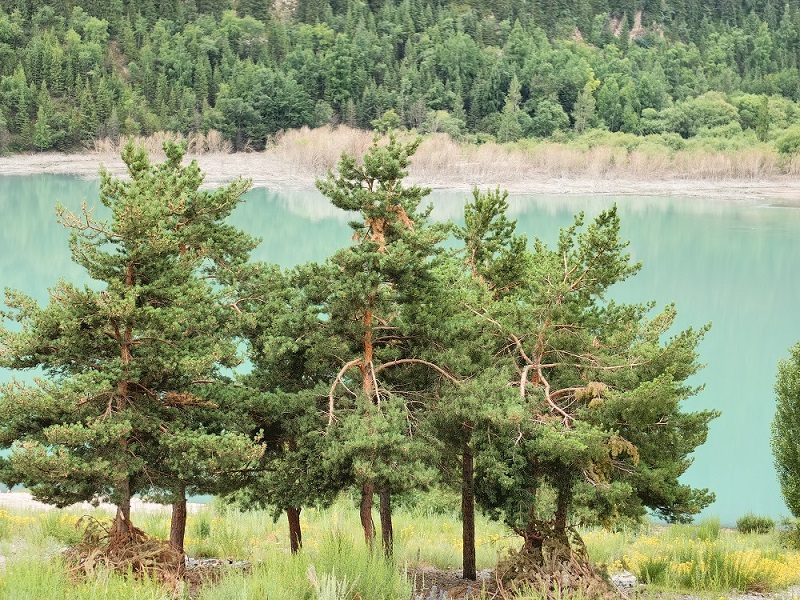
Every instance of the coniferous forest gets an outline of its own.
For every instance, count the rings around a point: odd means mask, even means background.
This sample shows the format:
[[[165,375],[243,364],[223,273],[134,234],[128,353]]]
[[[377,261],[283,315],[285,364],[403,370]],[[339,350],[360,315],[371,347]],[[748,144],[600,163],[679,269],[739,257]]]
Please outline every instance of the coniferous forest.
[[[646,1],[588,0],[449,2],[437,0],[297,0],[293,2],[178,0],[6,0],[0,4],[0,151],[76,150],[98,139],[150,134],[159,131],[222,133],[235,150],[263,148],[274,133],[290,128],[340,123],[382,130],[404,126],[422,132],[442,131],[472,141],[561,136],[596,128],[640,134],[663,134],[675,144],[692,136],[730,137],[744,135],[763,141],[800,122],[800,4],[795,0]],[[793,136],[782,141],[791,152]]]

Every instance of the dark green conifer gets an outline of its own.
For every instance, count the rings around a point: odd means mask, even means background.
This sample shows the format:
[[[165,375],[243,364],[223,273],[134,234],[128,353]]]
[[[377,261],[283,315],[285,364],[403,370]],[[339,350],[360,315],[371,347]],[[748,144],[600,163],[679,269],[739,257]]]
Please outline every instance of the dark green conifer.
[[[287,514],[291,552],[296,553],[303,544],[299,516],[303,507],[329,504],[349,483],[342,465],[326,459],[330,438],[325,435],[328,388],[339,367],[329,350],[325,319],[321,318],[329,283],[337,274],[331,265],[307,264],[284,272],[275,266],[255,264],[237,277],[240,297],[235,306],[242,311],[242,329],[248,344],[248,354],[252,367],[251,372],[238,378],[244,389],[239,423],[247,426],[246,432],[260,439],[265,446],[265,453],[244,489],[237,493],[236,498],[245,507],[272,508],[276,519],[282,511]]]
[[[433,269],[439,251],[436,245],[444,238],[444,228],[427,224],[428,210],[420,210],[420,203],[429,190],[415,186],[406,187],[403,182],[411,156],[418,147],[419,139],[405,144],[392,135],[384,146],[377,138],[361,162],[343,153],[337,173],[317,182],[318,188],[340,209],[357,212],[361,218],[351,222],[354,244],[336,253],[330,260],[338,273],[326,300],[328,345],[338,358],[340,367],[329,390],[328,433],[339,441],[340,458],[351,465],[351,477],[361,492],[361,521],[367,543],[372,547],[375,531],[372,522],[373,495],[379,493],[382,540],[386,555],[392,553],[391,493],[417,486],[430,476],[425,466],[426,449],[416,435],[415,412],[431,388],[431,382],[452,379],[452,375],[422,355],[428,342],[424,328],[426,307],[441,290]]]
[[[3,385],[0,394],[0,445],[12,451],[1,462],[2,479],[9,485],[23,483],[38,499],[61,506],[108,496],[118,507],[112,532],[120,540],[130,539],[134,532],[130,517],[130,498],[136,493],[175,503],[172,543],[182,552],[186,494],[218,492],[228,472],[258,458],[262,450],[226,422],[228,396],[219,390],[223,368],[236,365],[239,359],[230,320],[234,310],[222,304],[226,288],[214,285],[221,273],[244,263],[254,241],[223,222],[250,185],[242,179],[215,191],[200,191],[203,176],[195,162],[182,167],[183,147],[166,144],[167,161],[153,166],[144,152],[129,144],[122,153],[131,180],[120,180],[103,171],[100,202],[112,213],[109,220],[98,219],[88,207],[76,215],[60,209],[60,220],[71,229],[70,247],[74,260],[86,269],[94,284],[81,288],[63,281],[50,291],[50,303],[44,308],[20,292],[7,291],[4,319],[17,325],[0,329],[0,365],[14,369],[42,368],[43,375],[30,385],[16,381]]]
[[[507,376],[494,359],[496,341],[481,315],[480,308],[500,300],[521,283],[527,267],[526,238],[515,235],[515,223],[507,218],[507,193],[497,190],[481,193],[476,187],[471,201],[464,206],[464,227],[454,226],[454,236],[464,244],[452,258],[458,263],[449,270],[450,280],[443,276],[443,282],[449,291],[439,307],[441,311],[436,322],[439,360],[446,362],[463,381],[447,388],[434,398],[426,415],[426,424],[433,427],[433,435],[441,441],[443,459],[458,463],[458,467],[442,468],[443,473],[456,472],[461,493],[463,578],[476,580],[475,493],[475,462],[482,460],[478,453],[479,438],[492,428],[493,415],[501,414],[508,393]]]
[[[691,452],[705,441],[709,421],[717,415],[714,411],[684,412],[682,403],[697,391],[685,381],[698,370],[696,347],[706,329],[687,330],[666,338],[676,316],[673,306],[650,317],[651,305],[620,305],[605,298],[610,286],[636,273],[640,265],[631,263],[620,236],[617,210],[610,209],[584,228],[582,215],[560,235],[557,247],[551,250],[537,240],[526,262],[526,272],[518,285],[501,299],[478,310],[488,327],[497,333],[506,373],[512,374],[515,393],[507,396],[492,425],[497,429],[477,447],[484,460],[477,466],[477,496],[485,508],[502,519],[524,539],[520,564],[535,564],[554,581],[559,581],[560,571],[589,568],[575,526],[579,512],[585,521],[609,524],[621,518],[641,518],[647,507],[669,521],[686,521],[710,502],[714,495],[681,483],[677,478],[689,467]],[[523,571],[512,563],[507,578],[524,578]]]

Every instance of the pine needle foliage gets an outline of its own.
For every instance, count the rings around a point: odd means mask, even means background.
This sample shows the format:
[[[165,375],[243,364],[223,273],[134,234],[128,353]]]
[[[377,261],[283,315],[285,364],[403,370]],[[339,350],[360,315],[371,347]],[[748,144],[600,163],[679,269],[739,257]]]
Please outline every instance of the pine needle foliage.
[[[432,476],[427,459],[429,451],[416,434],[418,413],[438,384],[454,377],[425,355],[431,344],[431,307],[440,306],[441,287],[435,271],[442,253],[438,245],[447,235],[445,226],[427,223],[431,208],[419,210],[422,200],[431,190],[403,184],[411,157],[419,144],[419,138],[405,143],[391,133],[386,144],[380,144],[378,136],[361,160],[343,153],[336,172],[316,184],[337,208],[357,212],[360,219],[351,221],[353,243],[334,254],[329,261],[337,273],[328,292],[326,306],[328,344],[338,352],[340,368],[329,390],[329,434],[339,442],[332,450],[349,468],[354,483],[362,491],[362,520],[368,544],[375,535],[370,519],[373,493],[380,493],[384,552],[391,554],[391,493],[426,485]]]
[[[470,441],[475,460],[475,495],[479,504],[497,518],[501,518],[525,540],[521,552],[504,567],[510,583],[558,586],[564,572],[572,573],[573,581],[603,580],[590,568],[574,525],[580,521],[610,525],[621,518],[640,518],[647,507],[671,521],[686,521],[714,498],[707,490],[696,490],[677,481],[691,463],[690,453],[704,441],[713,411],[684,412],[681,404],[697,391],[685,381],[699,369],[695,348],[707,328],[690,329],[668,338],[676,313],[673,306],[653,315],[653,304],[621,305],[606,298],[612,285],[636,274],[641,266],[631,262],[620,234],[616,209],[606,211],[587,224],[581,214],[561,233],[555,249],[537,240],[530,246],[513,235],[513,224],[505,219],[506,206],[498,194],[476,195],[466,211],[468,220],[456,233],[465,243],[465,265],[474,281],[486,290],[465,306],[483,326],[483,338],[476,337],[474,326],[461,314],[465,337],[480,342],[487,358],[464,391],[481,399],[472,412],[478,424]],[[491,252],[493,248],[514,248],[516,252]],[[535,578],[529,565],[538,565]],[[491,411],[482,413],[481,403]]]
[[[122,153],[130,179],[118,179],[103,170],[99,197],[112,216],[100,220],[85,205],[78,215],[59,208],[59,220],[71,230],[70,249],[74,261],[86,269],[93,283],[82,288],[61,280],[50,292],[49,304],[43,308],[23,293],[7,289],[3,319],[16,325],[0,328],[0,365],[16,370],[41,369],[33,384],[14,380],[0,388],[0,446],[12,450],[0,463],[4,483],[25,485],[37,499],[61,506],[108,497],[119,507],[114,524],[115,534],[133,539],[135,530],[130,521],[130,499],[133,494],[150,495],[167,502],[182,501],[187,493],[215,492],[229,470],[258,457],[261,448],[226,424],[222,369],[239,363],[231,320],[232,310],[224,305],[223,274],[244,264],[255,241],[224,223],[250,185],[243,179],[215,191],[201,190],[203,175],[195,162],[182,167],[183,146],[165,144],[166,162],[152,165],[144,151],[129,144]]]

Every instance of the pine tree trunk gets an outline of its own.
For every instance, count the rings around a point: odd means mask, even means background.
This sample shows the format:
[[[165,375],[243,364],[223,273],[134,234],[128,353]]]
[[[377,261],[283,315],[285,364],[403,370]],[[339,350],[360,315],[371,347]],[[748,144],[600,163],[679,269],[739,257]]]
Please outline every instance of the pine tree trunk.
[[[130,483],[127,476],[118,483],[117,488],[120,498],[116,512],[112,530],[113,537],[119,540],[130,538],[132,531],[132,527],[130,518],[131,510],[131,504]]]
[[[292,554],[297,554],[302,546],[302,534],[300,522],[300,516],[301,508],[293,507],[288,507],[286,510],[289,527],[290,547]]]
[[[477,579],[476,564],[475,531],[475,509],[474,486],[474,458],[469,443],[464,443],[462,457],[462,546],[463,578],[474,581]]]
[[[391,492],[386,488],[382,488],[379,493],[380,503],[379,511],[381,524],[382,542],[384,554],[387,559],[391,558],[393,554],[393,530],[391,508]]]
[[[287,507],[286,511],[289,528],[290,548],[292,554],[297,554],[302,546],[302,533],[300,519],[301,507]],[[288,441],[288,447],[291,452],[296,452],[298,448],[295,437],[290,437]]]
[[[360,516],[366,542],[371,553],[374,547],[375,533],[374,524],[372,520],[372,512],[374,489],[374,484],[371,482],[365,482],[362,488],[362,496],[360,506]]]
[[[560,562],[570,562],[572,555],[570,539],[567,533],[567,515],[573,492],[568,488],[557,489],[555,514],[550,520],[544,521],[535,518],[535,506],[532,505],[529,515],[529,523],[522,534],[525,541],[523,549],[534,561],[541,564],[545,561]]]
[[[374,386],[373,353],[372,326],[372,313],[371,309],[366,309],[362,322],[364,329],[362,342],[364,353],[363,362],[361,366],[362,378],[362,390],[367,398],[372,399],[376,391]]]
[[[120,345],[121,361],[123,369],[123,378],[117,382],[116,406],[119,411],[123,410],[128,400],[128,386],[131,357],[132,325],[128,322],[124,329],[124,333],[120,331],[119,325],[116,319],[111,318],[110,322],[114,331],[114,338]],[[130,519],[131,502],[130,479],[127,474],[117,483],[117,488],[120,498],[113,525],[112,534],[117,541],[126,540],[132,538],[133,530]],[[129,263],[126,268],[125,275],[125,286],[130,289],[134,284],[133,276],[134,263]],[[122,440],[123,447],[127,449],[128,440]]]
[[[568,509],[571,499],[571,493],[563,489],[559,489],[557,496],[556,509],[553,521],[553,528],[556,535],[561,536],[565,539],[567,538],[566,531]]]
[[[170,543],[175,550],[182,555],[184,554],[184,546],[187,516],[187,504],[184,487],[179,490],[177,499],[172,505],[172,513],[170,529]]]

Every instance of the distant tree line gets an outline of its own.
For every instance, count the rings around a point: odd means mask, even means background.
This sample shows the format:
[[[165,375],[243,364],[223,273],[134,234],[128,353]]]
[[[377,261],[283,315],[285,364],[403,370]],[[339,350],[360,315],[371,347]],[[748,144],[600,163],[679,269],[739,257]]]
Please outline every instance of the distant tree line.
[[[455,4],[425,0],[306,0],[278,5],[262,0],[232,2],[128,0],[111,1],[16,0],[0,6],[0,151],[76,149],[95,140],[167,130],[185,133],[219,130],[238,150],[264,148],[269,136],[282,129],[338,123],[381,130],[402,126],[423,132],[444,131],[455,137],[507,141],[601,128],[632,133],[731,136],[745,131],[764,141],[772,132],[800,123],[800,8],[795,0],[786,3],[723,1],[619,2],[591,0],[524,2],[492,1]]]
[[[669,521],[687,521],[714,498],[679,481],[696,447],[704,442],[713,411],[686,412],[684,404],[697,390],[686,382],[699,369],[696,348],[706,328],[671,333],[676,314],[672,305],[655,312],[653,304],[619,304],[605,297],[610,287],[638,272],[621,237],[615,208],[586,223],[580,214],[552,248],[517,234],[502,191],[475,192],[465,206],[464,226],[430,222],[425,188],[404,185],[405,170],[419,142],[387,141],[374,144],[362,159],[346,156],[318,186],[334,205],[353,214],[351,241],[324,261],[285,269],[248,260],[256,241],[225,223],[249,185],[241,180],[215,191],[201,190],[202,174],[195,162],[182,167],[182,148],[166,145],[167,161],[156,165],[129,144],[123,154],[131,178],[121,181],[104,172],[100,199],[112,214],[104,221],[86,207],[79,215],[60,210],[61,221],[72,230],[69,250],[94,281],[91,287],[58,282],[44,308],[22,292],[8,290],[0,334],[0,365],[14,370],[40,368],[42,376],[29,383],[14,381],[0,385],[0,447],[11,451],[0,459],[0,482],[25,485],[37,498],[60,505],[107,496],[119,507],[111,531],[119,545],[137,534],[130,515],[131,496],[138,494],[173,506],[170,542],[182,554],[188,494],[234,495],[245,506],[269,507],[288,516],[292,551],[301,547],[300,510],[329,503],[347,489],[357,496],[366,544],[378,545],[372,505],[377,497],[381,546],[388,557],[393,549],[392,498],[438,485],[458,490],[462,496],[464,575],[475,579],[475,506],[503,521],[523,539],[523,553],[545,570],[581,558],[576,523],[612,524],[642,517],[648,508]],[[233,374],[245,346],[251,368]]]

